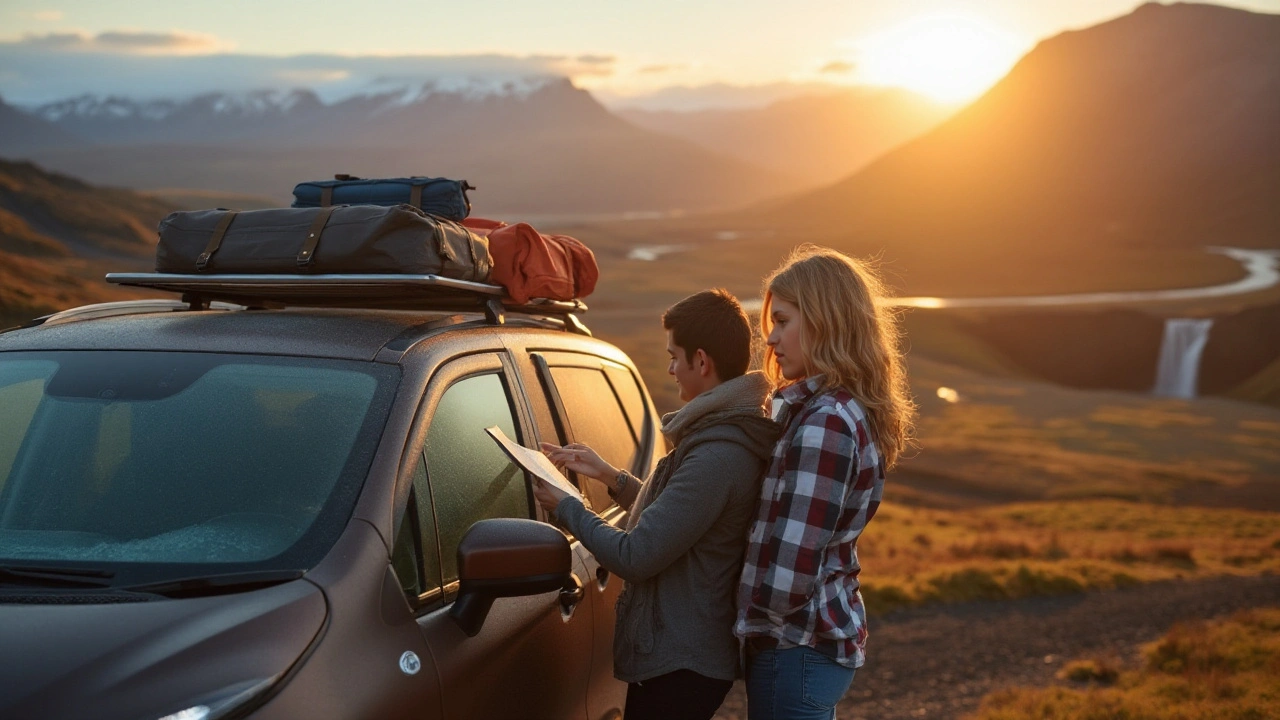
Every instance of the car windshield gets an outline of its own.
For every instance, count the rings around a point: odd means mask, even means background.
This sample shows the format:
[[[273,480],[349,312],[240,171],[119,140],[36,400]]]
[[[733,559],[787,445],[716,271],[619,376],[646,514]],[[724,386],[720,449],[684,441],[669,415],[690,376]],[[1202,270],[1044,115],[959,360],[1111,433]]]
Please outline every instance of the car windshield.
[[[0,353],[0,567],[107,568],[123,576],[119,584],[206,573],[308,568],[323,556],[347,522],[379,438],[399,376],[396,368],[359,362],[201,353],[101,351]]]

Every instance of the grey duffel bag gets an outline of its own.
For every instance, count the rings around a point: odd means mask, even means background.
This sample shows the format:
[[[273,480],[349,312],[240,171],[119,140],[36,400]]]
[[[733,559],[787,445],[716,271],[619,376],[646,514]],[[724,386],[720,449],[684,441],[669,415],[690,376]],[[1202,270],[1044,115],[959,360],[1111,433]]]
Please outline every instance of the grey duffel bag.
[[[488,280],[491,264],[487,240],[454,221],[429,215],[410,205],[391,206],[347,205],[318,208],[286,208],[243,211],[211,210],[173,212],[160,222],[156,262],[158,273],[280,274],[349,274],[356,273],[434,275],[480,282]]]

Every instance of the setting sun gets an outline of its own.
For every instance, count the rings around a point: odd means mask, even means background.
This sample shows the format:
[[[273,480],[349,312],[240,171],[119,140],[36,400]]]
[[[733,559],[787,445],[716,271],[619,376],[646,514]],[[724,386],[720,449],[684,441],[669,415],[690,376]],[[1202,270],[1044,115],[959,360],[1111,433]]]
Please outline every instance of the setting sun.
[[[971,18],[955,16],[935,16],[917,19],[872,37],[862,44],[859,67],[861,77],[869,83],[907,88],[945,102],[957,102],[969,100],[984,92],[1010,69],[1024,49],[1011,37]]]

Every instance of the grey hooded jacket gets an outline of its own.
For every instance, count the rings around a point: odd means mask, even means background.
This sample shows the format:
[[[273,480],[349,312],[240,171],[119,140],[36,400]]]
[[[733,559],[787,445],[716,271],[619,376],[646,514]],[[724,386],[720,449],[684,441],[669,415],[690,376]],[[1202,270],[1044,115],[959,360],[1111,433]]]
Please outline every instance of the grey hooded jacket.
[[[625,531],[608,525],[572,497],[559,503],[555,514],[606,569],[627,581],[618,602],[614,644],[614,675],[625,682],[637,682],[684,668],[715,679],[734,680],[739,670],[738,642],[733,633],[736,588],[745,549],[747,528],[754,516],[761,478],[781,429],[762,410],[767,384],[753,374],[718,385],[718,398],[696,398],[684,410],[664,418],[664,431],[674,431],[674,449],[660,461],[635,502]]]

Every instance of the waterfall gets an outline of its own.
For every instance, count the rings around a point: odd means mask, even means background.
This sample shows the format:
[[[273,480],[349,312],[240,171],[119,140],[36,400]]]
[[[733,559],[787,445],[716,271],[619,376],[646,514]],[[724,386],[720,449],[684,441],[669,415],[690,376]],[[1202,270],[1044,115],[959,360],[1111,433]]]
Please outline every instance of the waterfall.
[[[1162,397],[1193,398],[1196,394],[1196,387],[1200,358],[1207,342],[1212,319],[1167,319],[1158,361],[1154,394]]]

